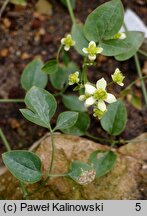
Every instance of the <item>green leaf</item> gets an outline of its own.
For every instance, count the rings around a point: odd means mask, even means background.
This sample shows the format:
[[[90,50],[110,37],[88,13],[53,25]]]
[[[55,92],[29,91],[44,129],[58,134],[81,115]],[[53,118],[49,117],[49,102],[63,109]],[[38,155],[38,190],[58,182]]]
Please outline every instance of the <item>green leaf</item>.
[[[70,2],[73,10],[74,8],[75,10],[76,1],[77,0],[70,0]],[[63,5],[67,7],[67,3],[66,0],[60,0]]]
[[[62,97],[62,101],[65,107],[71,110],[76,111],[82,112],[86,111],[86,109],[84,105],[84,102],[80,101],[78,97],[79,96],[73,95],[63,95]]]
[[[90,124],[90,119],[87,113],[81,112],[80,111],[77,122],[76,123],[73,127],[66,129],[62,130],[63,133],[70,134],[78,136],[81,136],[85,134]]]
[[[64,86],[64,85],[66,82],[68,77],[67,73],[63,68],[59,67],[58,68],[58,69],[55,73],[51,74],[50,75],[50,79],[52,86],[56,89],[61,90]]]
[[[17,150],[8,152],[2,154],[2,158],[4,163],[9,170],[15,177],[21,181],[30,183],[34,183],[40,181],[42,176],[41,169],[41,161],[39,157],[35,154],[34,153],[23,150]]]
[[[142,102],[141,97],[134,94],[131,95],[131,100],[129,102],[136,108],[140,110],[141,110],[142,106]]]
[[[17,5],[26,6],[27,2],[27,0],[11,0],[10,2]]]
[[[78,113],[76,112],[67,111],[62,113],[58,116],[57,123],[55,129],[55,130],[60,129],[67,129],[73,126],[77,121],[78,117]]]
[[[95,175],[96,173],[93,167],[88,164],[78,161],[73,161],[70,167],[70,172],[69,170],[68,176],[78,183],[78,184],[85,185],[92,182],[95,178]]]
[[[42,71],[48,74],[52,74],[56,72],[57,72],[58,68],[58,65],[57,60],[53,59],[54,60],[50,60],[45,63],[42,68]]]
[[[127,38],[124,41],[128,47],[128,49],[126,49],[126,51],[119,55],[117,55],[116,54],[115,59],[119,61],[124,61],[132,57],[137,51],[142,44],[144,40],[144,34],[143,32],[133,31],[129,31],[131,32],[126,32],[126,34]]]
[[[83,48],[87,48],[89,43],[87,39],[85,38],[83,30],[83,25],[79,24],[74,24],[72,27],[72,32],[71,30],[72,37],[75,42],[75,46],[74,46],[77,52],[82,55],[85,56],[85,55],[82,50]]]
[[[130,49],[130,47],[128,43],[126,43],[126,40],[128,39],[123,40],[117,39],[110,39],[112,40],[107,40],[99,43],[99,46],[103,48],[103,50],[102,54],[106,56],[114,56],[122,53],[127,52],[128,49]]]
[[[46,74],[42,72],[41,68],[43,64],[41,60],[40,59],[36,59],[34,60],[27,65],[23,71],[21,78],[21,84],[24,89],[28,91],[32,86],[36,86],[38,87],[45,88],[45,87],[47,84],[48,78]]]
[[[97,42],[103,39],[109,39],[113,37],[116,33],[118,33],[123,23],[124,15],[123,5],[122,4],[120,0],[113,0],[103,4],[97,8],[87,17],[86,22],[84,28],[84,32],[86,37],[89,41],[93,41]]]
[[[92,152],[91,156],[90,154],[89,163],[94,167],[96,171],[96,177],[100,177],[103,176],[110,171],[113,167],[115,163],[117,157],[115,153],[111,151],[108,151],[98,150],[93,152]]]
[[[106,113],[104,116],[100,121],[103,128],[105,130],[110,134],[115,135],[119,135],[125,128],[127,120],[127,112],[124,103],[120,100],[119,100],[114,103],[110,104]]]
[[[75,71],[80,71],[79,67],[73,62],[69,62],[67,66],[62,67],[62,69],[66,72],[67,76],[68,79],[68,76],[72,73],[77,72]]]
[[[25,118],[30,121],[36,124],[46,128],[49,128],[49,123],[54,114],[56,110],[57,104],[55,99],[54,96],[45,90],[37,87],[32,87],[27,93],[25,99],[25,103],[28,108],[29,109],[20,109],[20,111]]]

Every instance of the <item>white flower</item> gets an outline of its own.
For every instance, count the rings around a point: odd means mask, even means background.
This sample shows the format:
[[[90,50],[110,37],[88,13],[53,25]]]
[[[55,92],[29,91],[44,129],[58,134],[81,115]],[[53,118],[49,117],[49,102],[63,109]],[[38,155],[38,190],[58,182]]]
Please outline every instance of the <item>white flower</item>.
[[[61,44],[64,45],[64,49],[65,51],[69,51],[70,47],[75,45],[75,42],[72,38],[70,34],[69,33],[66,37],[61,39]]]
[[[99,110],[101,109],[96,108],[92,111],[94,112],[93,116],[99,118],[97,119],[101,119],[103,117],[107,110],[103,111]]]
[[[123,75],[119,69],[120,68],[116,68],[116,69],[113,75],[111,75],[113,81],[117,83],[118,85],[123,86],[124,85],[123,81],[125,77],[124,75],[123,77]]]
[[[82,51],[86,54],[87,54],[90,61],[94,61],[96,58],[96,56],[97,54],[102,52],[103,50],[104,49],[100,47],[96,47],[96,43],[93,41],[91,41],[88,46],[88,48],[83,48]]]
[[[69,83],[69,85],[74,85],[74,84],[79,82],[79,72],[77,71],[74,73],[70,74],[68,79]]]
[[[114,35],[112,39],[117,39],[124,40],[126,38],[126,34],[121,32],[118,32],[118,33]]]
[[[85,100],[85,106],[88,107],[92,105],[94,105],[100,110],[103,112],[106,111],[106,106],[105,102],[110,103],[112,103],[116,101],[116,100],[115,96],[109,93],[107,93],[106,89],[107,83],[105,79],[103,78],[101,78],[101,79],[97,81],[96,86],[95,88],[92,84],[87,83],[86,85],[85,83],[85,95],[82,95],[81,99]]]

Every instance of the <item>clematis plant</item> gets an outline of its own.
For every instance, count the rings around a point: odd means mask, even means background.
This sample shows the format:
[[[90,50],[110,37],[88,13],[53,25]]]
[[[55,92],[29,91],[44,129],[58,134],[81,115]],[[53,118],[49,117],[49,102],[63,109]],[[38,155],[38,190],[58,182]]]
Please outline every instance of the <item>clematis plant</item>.
[[[90,119],[88,113],[88,108],[92,107],[94,117],[99,119],[102,127],[110,136],[109,142],[112,146],[120,141],[115,140],[115,136],[120,135],[125,128],[127,120],[127,112],[123,101],[115,97],[113,93],[109,91],[109,86],[117,84],[122,87],[124,84],[125,77],[118,67],[111,76],[112,82],[108,83],[103,76],[95,83],[92,83],[88,76],[88,71],[91,66],[96,67],[96,61],[97,55],[101,55],[114,57],[116,60],[121,61],[127,60],[135,54],[143,42],[144,36],[143,32],[133,31],[120,32],[120,29],[123,24],[124,16],[124,11],[123,6],[120,0],[111,0],[100,6],[88,15],[86,21],[82,24],[77,21],[72,10],[75,6],[75,1],[66,0],[60,0],[69,10],[72,22],[73,22],[71,32],[61,39],[61,43],[57,53],[57,57],[48,61],[44,64],[40,59],[33,60],[24,70],[22,74],[21,81],[22,86],[26,92],[25,100],[26,108],[20,110],[23,116],[29,121],[42,127],[47,128],[50,132],[52,151],[52,155],[48,175],[43,185],[53,176],[52,172],[54,157],[54,131],[60,131],[69,134],[91,137],[87,131],[90,124]],[[116,159],[116,154],[112,151],[107,150],[92,152],[87,163],[76,161],[72,162],[67,172],[62,175],[71,179],[82,185],[90,184],[94,179],[102,176],[109,172],[114,166]],[[41,159],[32,152],[22,151],[11,151],[3,154],[3,161],[12,174],[21,182],[23,193],[25,187],[25,183],[34,183],[40,181],[44,175],[41,169]],[[54,117],[57,107],[56,97],[60,96],[64,106],[69,110],[59,114],[55,126],[52,125],[52,118]],[[75,49],[83,58],[83,62],[81,68],[74,62],[70,60],[68,53],[71,47]],[[48,82],[48,78],[51,85],[56,89],[57,93],[51,93],[44,89]],[[72,86],[74,92],[77,91],[77,94],[66,94],[68,86]],[[29,193],[25,190],[24,198],[29,197]],[[96,139],[99,140],[98,136]]]

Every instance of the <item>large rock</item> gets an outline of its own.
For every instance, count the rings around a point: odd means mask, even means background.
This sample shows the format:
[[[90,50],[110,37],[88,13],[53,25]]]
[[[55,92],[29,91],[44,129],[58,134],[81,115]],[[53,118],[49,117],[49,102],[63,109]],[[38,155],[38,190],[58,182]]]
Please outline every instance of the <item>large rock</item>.
[[[118,149],[113,149],[117,155],[117,161],[114,166],[113,170],[106,175],[87,185],[83,186],[79,185],[70,179],[63,177],[57,177],[51,178],[43,188],[31,196],[30,195],[30,199],[91,199],[106,200],[117,199],[146,199],[147,185],[147,164],[145,163],[147,160],[147,134],[142,134],[130,143]],[[102,149],[110,149],[109,147],[102,145],[96,143],[87,139],[73,136],[60,134],[55,134],[55,158],[53,168],[53,173],[63,173],[67,171],[72,160],[80,160],[86,162],[91,152],[95,150]],[[19,185],[18,181],[7,171],[0,169],[0,199],[22,199],[22,194]],[[32,146],[33,151],[41,158],[43,166],[42,168],[44,173],[48,172],[51,156],[51,152],[50,135],[48,134]],[[26,186],[30,193],[38,187],[40,183]]]

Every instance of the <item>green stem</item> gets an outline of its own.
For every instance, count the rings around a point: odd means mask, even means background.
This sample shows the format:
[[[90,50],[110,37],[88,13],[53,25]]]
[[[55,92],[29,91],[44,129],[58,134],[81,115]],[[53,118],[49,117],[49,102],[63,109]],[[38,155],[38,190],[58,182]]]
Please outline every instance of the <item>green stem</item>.
[[[28,193],[23,182],[19,181],[20,186],[22,190],[24,199],[26,199],[27,201],[28,197]]]
[[[59,63],[59,59],[60,53],[62,49],[62,45],[61,44],[57,52],[57,56],[56,57],[57,63]]]
[[[145,80],[147,78],[147,74],[146,76],[144,76],[141,78],[138,77],[138,78],[127,86],[123,91],[130,88],[135,84],[136,84],[136,81],[139,80]]]
[[[137,70],[139,78],[141,81],[141,85],[144,98],[146,106],[147,106],[147,92],[145,84],[143,78],[140,65],[138,57],[138,54],[136,54],[138,53],[134,54],[134,58]],[[123,25],[125,29],[125,31],[128,31],[126,26],[125,23]]]
[[[0,10],[0,20],[1,18],[3,13],[5,9],[10,1],[11,0],[5,0]]]
[[[7,151],[11,151],[11,149],[10,145],[7,140],[1,128],[0,129],[0,135],[3,142],[7,150]],[[25,187],[25,184],[19,180],[19,182],[21,189],[23,193],[23,198],[26,199],[28,198],[28,193]]]
[[[116,141],[111,139],[99,138],[92,135],[87,132],[85,135],[89,138],[102,142],[100,141],[104,142],[102,141],[112,143],[112,142],[115,143],[113,142],[117,143],[120,141]]]
[[[142,50],[138,50],[138,52],[146,57],[147,57],[147,53],[146,52]]]
[[[7,151],[11,151],[11,148],[3,132],[1,128],[0,129],[0,136],[5,146]]]
[[[24,103],[24,99],[0,99],[0,103]]]
[[[87,57],[84,57],[84,61],[83,65],[82,76],[81,77],[82,81],[84,84],[88,82],[87,73],[87,67],[86,63],[87,61]]]
[[[68,175],[67,173],[63,174],[50,174],[47,176],[52,177],[64,177]]]
[[[52,149],[51,160],[49,170],[48,176],[46,178],[37,189],[35,189],[31,194],[30,192],[29,196],[35,195],[34,194],[44,187],[52,175],[51,172],[52,172],[54,157],[54,132],[51,127],[51,125],[49,125],[50,133],[51,143]]]
[[[49,127],[50,131],[51,143],[52,150],[51,159],[49,171],[49,174],[51,174],[53,166],[54,156],[54,133],[50,125]]]
[[[70,16],[73,24],[77,23],[76,22],[76,21],[73,11],[70,0],[66,0],[67,5]]]
[[[107,86],[109,86],[115,83],[116,82],[112,81],[110,83],[109,82]]]
[[[134,58],[137,70],[138,74],[139,77],[141,81],[142,91],[143,93],[146,106],[147,106],[147,92],[145,84],[143,80],[143,78],[140,65],[137,53],[134,55]]]

